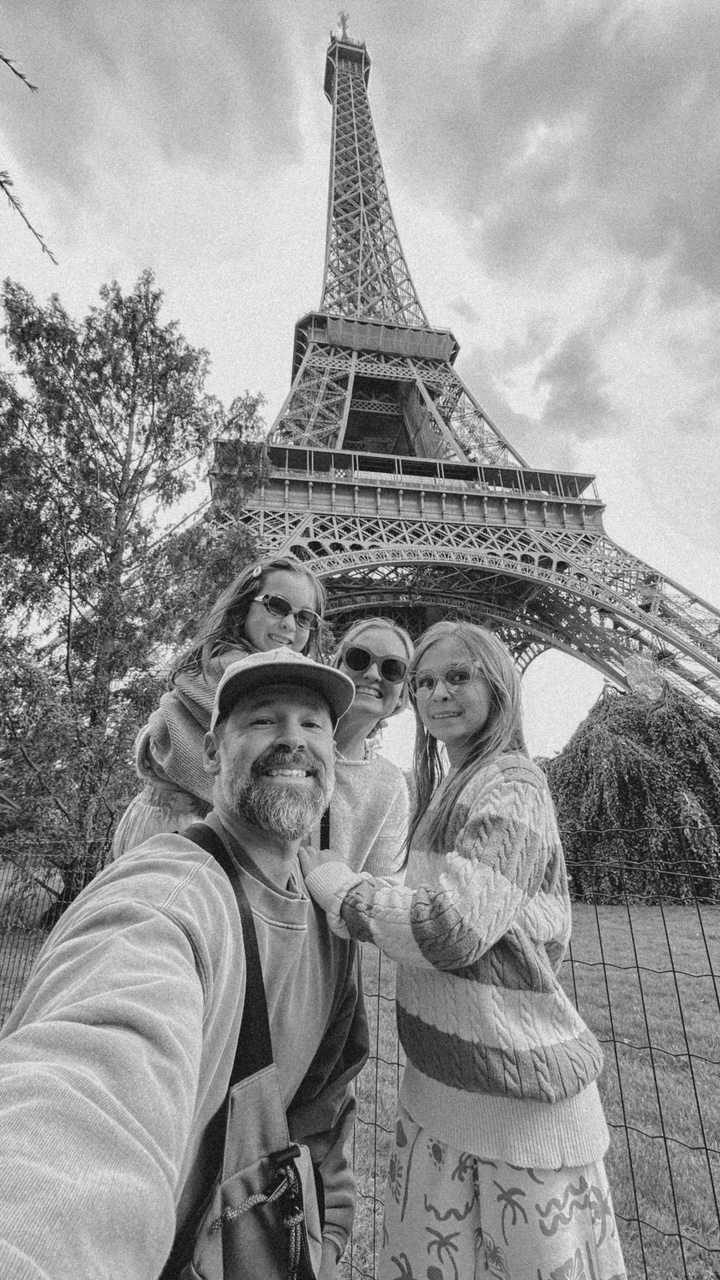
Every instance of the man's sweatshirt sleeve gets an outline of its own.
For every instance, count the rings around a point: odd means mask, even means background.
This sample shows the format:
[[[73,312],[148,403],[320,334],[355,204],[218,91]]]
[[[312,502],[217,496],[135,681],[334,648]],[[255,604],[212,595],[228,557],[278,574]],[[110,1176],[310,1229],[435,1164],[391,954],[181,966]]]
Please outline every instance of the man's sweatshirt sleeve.
[[[0,1036],[0,1196],[0,1274],[6,1280],[47,1280],[86,1276],[98,1280],[156,1280],[172,1245],[175,1229],[175,1197],[196,1109],[206,1000],[201,972],[203,965],[181,920],[168,908],[113,892],[113,879],[87,889],[61,920],[41,953],[34,975]]]

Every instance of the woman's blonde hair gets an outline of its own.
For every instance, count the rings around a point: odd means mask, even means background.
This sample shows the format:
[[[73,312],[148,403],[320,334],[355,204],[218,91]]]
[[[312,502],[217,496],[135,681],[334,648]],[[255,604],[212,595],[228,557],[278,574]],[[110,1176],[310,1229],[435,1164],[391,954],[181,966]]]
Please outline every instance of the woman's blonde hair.
[[[426,835],[428,849],[441,852],[451,814],[458,797],[477,768],[493,757],[510,750],[527,753],[522,724],[520,675],[510,652],[497,636],[483,627],[464,621],[442,621],[430,627],[418,641],[409,674],[410,679],[419,669],[423,658],[432,645],[449,638],[458,639],[464,645],[470,661],[478,663],[480,672],[487,682],[491,693],[491,706],[487,721],[468,742],[466,755],[433,814]],[[413,768],[415,784],[415,801],[408,837],[408,847],[445,772],[437,740],[427,731],[418,714],[416,702],[411,692],[416,718],[416,735]]]
[[[305,577],[312,586],[314,611],[322,618],[326,602],[325,587],[301,561],[290,555],[261,558],[245,567],[218,598],[206,616],[195,635],[174,665],[170,674],[171,682],[179,672],[206,672],[211,659],[232,647],[247,647],[249,653],[253,650],[245,638],[244,629],[248,612],[255,597],[262,594],[268,575],[276,571],[293,572]],[[317,632],[311,631],[302,653],[320,661]]]
[[[378,628],[388,630],[399,638],[405,649],[409,663],[413,661],[414,649],[414,644],[408,632],[389,618],[370,616],[352,625],[342,637],[332,658],[332,666],[340,667],[344,651],[348,645],[358,643],[361,636],[366,630]],[[389,715],[393,716],[406,709],[409,703],[407,678],[403,683],[398,703]]]

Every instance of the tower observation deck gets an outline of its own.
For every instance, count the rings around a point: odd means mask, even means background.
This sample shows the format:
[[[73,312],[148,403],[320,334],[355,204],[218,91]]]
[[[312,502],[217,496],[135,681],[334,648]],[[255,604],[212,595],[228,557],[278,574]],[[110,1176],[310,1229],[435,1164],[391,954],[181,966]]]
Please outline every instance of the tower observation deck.
[[[244,445],[218,441],[212,480],[213,501],[222,517],[246,524],[269,553],[290,552],[310,563],[329,591],[328,618],[339,632],[364,615],[381,613],[397,619],[416,635],[439,617],[464,617],[497,630],[523,666],[551,646],[576,655],[623,687],[634,684],[638,670],[660,671],[695,694],[720,702],[720,612],[617,545],[605,533],[594,477],[529,465],[485,413],[454,367],[460,346],[452,332],[429,324],[406,264],[392,212],[368,95],[371,62],[365,45],[343,34],[330,36],[323,84],[333,112],[325,260],[320,305],[296,324],[290,389],[263,447],[255,487],[239,482]]]

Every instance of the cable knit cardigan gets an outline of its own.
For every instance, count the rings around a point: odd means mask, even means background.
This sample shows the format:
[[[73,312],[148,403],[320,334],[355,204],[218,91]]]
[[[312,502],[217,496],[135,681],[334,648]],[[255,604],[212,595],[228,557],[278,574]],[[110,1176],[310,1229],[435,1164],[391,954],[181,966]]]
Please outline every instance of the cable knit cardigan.
[[[415,1120],[455,1147],[529,1167],[587,1164],[601,1157],[609,1141],[595,1082],[602,1065],[602,1050],[561,986],[558,973],[570,935],[571,915],[565,864],[551,798],[543,772],[523,754],[507,754],[481,766],[459,795],[451,816],[442,853],[428,852],[424,841],[431,812],[450,779],[446,779],[415,835],[404,885],[391,884],[330,861],[307,874],[307,888],[328,913],[332,928],[339,934],[374,943],[398,963],[397,1014],[400,1037],[408,1062],[400,1097]]]

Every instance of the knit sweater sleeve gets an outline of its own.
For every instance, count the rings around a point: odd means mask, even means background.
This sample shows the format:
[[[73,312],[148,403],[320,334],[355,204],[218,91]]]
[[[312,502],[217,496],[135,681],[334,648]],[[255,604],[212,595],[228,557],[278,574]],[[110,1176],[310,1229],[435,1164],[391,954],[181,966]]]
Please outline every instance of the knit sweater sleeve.
[[[523,756],[503,756],[478,771],[459,797],[450,825],[453,847],[438,859],[437,874],[416,885],[398,886],[365,874],[354,874],[338,863],[327,863],[305,875],[309,890],[327,912],[332,927],[337,933],[376,943],[390,958],[412,966],[454,971],[470,966],[502,937],[516,921],[542,917],[542,907],[530,906],[540,890],[554,846],[559,846],[552,804],[542,772]]]

